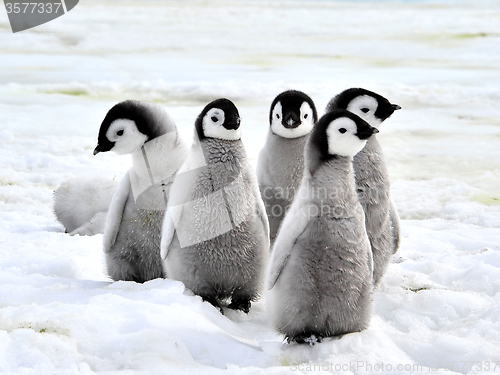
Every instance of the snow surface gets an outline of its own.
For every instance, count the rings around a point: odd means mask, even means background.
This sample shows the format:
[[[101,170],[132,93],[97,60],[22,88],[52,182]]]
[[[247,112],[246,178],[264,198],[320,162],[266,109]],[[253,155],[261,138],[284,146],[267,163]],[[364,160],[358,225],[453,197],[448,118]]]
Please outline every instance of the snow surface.
[[[6,13],[0,10],[0,374],[156,374],[413,373],[500,373],[500,10],[498,1],[479,0],[463,1],[124,1],[84,0],[67,15],[28,31],[12,35]],[[228,310],[224,316],[173,280],[155,280],[142,285],[129,282],[110,282],[103,270],[102,235],[69,237],[52,212],[52,193],[66,178],[94,175],[120,179],[128,168],[131,159],[108,153],[92,156],[100,123],[111,105],[126,98],[159,102],[173,116],[186,140],[192,139],[194,119],[208,101],[222,95],[234,100],[242,116],[243,139],[253,166],[267,133],[269,104],[278,93],[290,88],[306,91],[314,100],[321,114],[331,96],[354,85],[378,92],[404,108],[385,122],[378,137],[384,148],[392,181],[392,194],[402,217],[402,244],[375,296],[375,307],[370,329],[311,346],[285,345],[269,324],[264,301],[255,303],[249,315]]]

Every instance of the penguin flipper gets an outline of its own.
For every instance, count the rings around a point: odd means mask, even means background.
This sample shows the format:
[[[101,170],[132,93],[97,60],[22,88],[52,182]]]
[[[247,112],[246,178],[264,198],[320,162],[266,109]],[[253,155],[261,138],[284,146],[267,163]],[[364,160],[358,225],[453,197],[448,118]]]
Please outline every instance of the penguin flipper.
[[[389,212],[392,231],[393,239],[393,254],[395,254],[399,248],[400,244],[400,218],[396,207],[394,202],[391,198],[390,201],[390,205]]]
[[[265,209],[264,205],[261,198],[259,197],[258,196],[256,204],[256,208],[257,214],[262,224],[264,235],[267,241],[267,245],[268,251],[270,248],[270,230],[268,218]]]
[[[280,276],[282,271],[286,265],[288,261],[291,254],[291,248],[284,246],[276,241],[273,249],[271,261],[271,266],[269,271],[268,282],[268,290],[270,290],[274,287]]]
[[[171,244],[176,233],[180,241],[179,234],[183,237],[186,233],[191,231],[190,225],[192,221],[190,217],[183,217],[183,213],[186,205],[189,207],[192,200],[192,192],[200,173],[206,169],[203,152],[199,143],[193,146],[192,151],[178,170],[169,191],[168,204],[163,221],[161,233],[160,254],[163,260],[167,259]],[[179,227],[180,233],[175,229]]]
[[[268,289],[271,290],[278,280],[289,259],[293,249],[296,245],[298,239],[306,229],[309,221],[311,212],[314,212],[308,204],[303,204],[303,201],[299,198],[294,201],[281,226],[275,241],[272,253],[268,282]]]
[[[103,249],[105,253],[108,253],[115,242],[122,220],[124,210],[129,194],[131,188],[129,175],[128,171],[118,186],[118,188],[113,196],[106,218],[103,240]]]
[[[173,216],[172,218],[173,213],[171,209],[167,209],[167,211],[164,218],[161,235],[161,241],[160,245],[161,257],[164,261],[167,258],[170,247],[175,234],[175,228],[174,221]]]
[[[270,229],[269,222],[265,207],[260,191],[259,186],[255,177],[251,182],[251,186],[253,194],[255,198],[256,204],[256,213],[262,224],[265,238],[267,239],[268,249],[270,246]]]

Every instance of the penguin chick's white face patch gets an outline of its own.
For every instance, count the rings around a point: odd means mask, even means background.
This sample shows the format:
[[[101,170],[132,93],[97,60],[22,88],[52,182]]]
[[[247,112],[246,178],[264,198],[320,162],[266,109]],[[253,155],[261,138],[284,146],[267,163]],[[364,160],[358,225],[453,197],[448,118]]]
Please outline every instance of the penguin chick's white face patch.
[[[328,126],[326,132],[328,144],[328,154],[333,155],[348,156],[352,157],[362,150],[366,143],[366,140],[359,139],[357,135],[357,127],[354,121],[346,117],[340,117],[331,122]]]
[[[298,129],[302,129],[304,133],[304,135],[309,133],[311,132],[314,125],[314,119],[313,110],[307,102],[305,102],[301,105],[300,110],[300,115],[302,123],[299,127]]]
[[[357,115],[374,127],[379,128],[382,122],[382,121],[374,115],[378,107],[378,101],[374,97],[367,95],[358,96],[348,103],[347,110]]]
[[[273,133],[280,136],[284,138],[297,138],[305,135],[310,133],[314,125],[314,121],[313,110],[307,102],[303,102],[300,108],[300,118],[301,124],[295,128],[285,128],[282,123],[284,114],[283,114],[281,102],[277,102],[273,110],[272,118],[271,129]]]
[[[205,115],[202,122],[203,128],[203,132],[205,136],[211,138],[215,138],[225,140],[239,140],[241,137],[241,132],[240,128],[236,129],[226,129],[223,125],[225,121],[225,115],[224,111],[218,108],[211,108]]]
[[[144,144],[148,140],[147,136],[139,131],[134,121],[127,119],[117,119],[111,123],[106,133],[106,136],[108,140],[115,143],[114,147],[110,150],[120,155],[131,153]]]

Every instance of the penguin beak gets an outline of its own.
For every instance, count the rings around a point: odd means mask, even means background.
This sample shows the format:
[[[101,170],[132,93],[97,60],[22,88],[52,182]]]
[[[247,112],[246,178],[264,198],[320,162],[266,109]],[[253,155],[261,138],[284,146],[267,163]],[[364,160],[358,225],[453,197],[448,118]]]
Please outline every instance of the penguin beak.
[[[239,128],[241,121],[242,120],[238,117],[232,117],[234,118],[227,119],[224,123],[223,127],[229,130],[235,130]]]
[[[104,150],[103,149],[102,146],[98,144],[94,150],[93,153],[94,156],[100,152]]]
[[[292,112],[286,116],[282,121],[282,124],[285,128],[290,129],[297,128],[301,123],[299,116],[293,112]]]
[[[396,104],[392,104],[391,106],[393,110],[398,110],[402,109],[402,107]]]
[[[364,140],[369,138],[374,134],[379,133],[379,131],[377,128],[373,127],[369,126],[371,127],[368,127],[358,130],[357,135],[359,139]]]
[[[101,152],[106,152],[111,150],[115,146],[115,142],[110,142],[110,141],[106,139],[98,138],[98,143],[96,147],[93,152],[93,155],[95,155]]]

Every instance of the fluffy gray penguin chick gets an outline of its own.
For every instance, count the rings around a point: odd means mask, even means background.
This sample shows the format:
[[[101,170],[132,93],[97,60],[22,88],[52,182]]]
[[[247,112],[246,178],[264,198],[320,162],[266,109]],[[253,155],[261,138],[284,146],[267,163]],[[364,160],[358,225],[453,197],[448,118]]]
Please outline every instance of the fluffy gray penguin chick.
[[[105,222],[108,209],[112,198],[117,188],[117,183],[114,179],[101,176],[77,176],[69,179],[63,182],[54,192],[54,212],[58,220],[64,227],[67,233],[71,235],[92,235],[104,233]]]
[[[161,249],[168,277],[184,282],[185,286],[223,312],[221,306],[230,300],[228,308],[249,312],[251,301],[256,299],[262,289],[269,248],[268,221],[253,171],[249,165],[241,138],[240,118],[236,106],[227,99],[217,99],[207,105],[195,121],[195,141],[187,160],[178,173],[170,193],[169,205],[163,226]]]
[[[355,115],[345,110],[335,110],[324,115],[315,126],[305,147],[305,167],[304,176],[295,199],[282,224],[273,249],[268,276],[268,308],[272,322],[278,331],[290,342],[307,343],[311,344],[324,338],[363,330],[368,326],[372,309],[373,278],[372,257],[369,241],[366,231],[364,214],[356,192],[352,162],[352,157],[364,147],[368,138],[377,130]]]
[[[112,199],[106,220],[103,243],[108,275],[114,280],[122,280],[142,282],[165,276],[160,255],[161,227],[167,203],[168,194],[175,174],[186,158],[188,149],[179,136],[174,122],[162,108],[152,104],[129,100],[116,104],[109,110],[100,127],[97,146],[94,151],[94,155],[100,152],[113,151],[119,154],[132,154],[132,166],[121,181]]]
[[[374,277],[375,287],[379,284],[388,266],[392,255],[398,250],[400,241],[400,222],[397,210],[390,196],[390,182],[382,149],[375,135],[368,139],[366,146],[359,153],[354,156],[354,168],[356,185],[360,201],[365,213],[367,232],[371,243],[374,261]],[[392,104],[385,98],[373,92],[360,88],[351,88],[340,93],[329,102],[326,108],[326,113],[337,108],[346,109],[362,118],[372,126],[379,129],[381,124],[397,110],[401,109],[400,105]]]
[[[269,119],[270,125],[266,143],[259,153],[257,167],[257,175],[260,191],[265,205],[270,227],[270,242],[273,243],[286,212],[292,203],[301,181],[304,168],[304,148],[308,137],[317,119],[317,114],[315,106],[311,98],[303,92],[292,90],[288,90],[278,95],[271,104]]]

